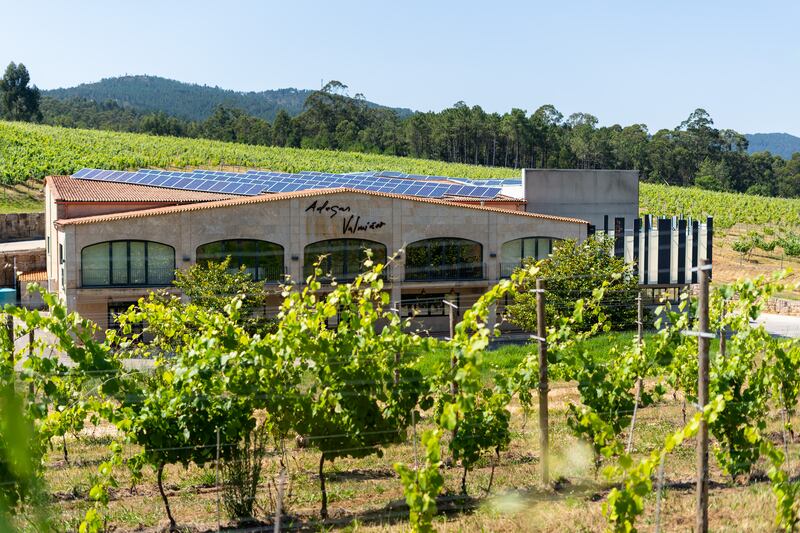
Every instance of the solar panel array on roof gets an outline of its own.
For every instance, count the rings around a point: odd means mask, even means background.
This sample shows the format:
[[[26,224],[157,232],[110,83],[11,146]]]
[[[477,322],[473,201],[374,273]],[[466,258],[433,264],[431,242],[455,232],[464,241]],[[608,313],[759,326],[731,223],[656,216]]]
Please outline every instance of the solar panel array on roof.
[[[93,169],[81,169],[72,176],[81,179],[127,183],[160,187],[249,196],[265,193],[278,193],[304,190],[338,188],[343,187],[356,189],[432,198],[442,198],[450,196],[464,196],[480,198],[494,198],[500,191],[500,187],[474,185],[469,182],[459,183],[455,182],[443,183],[432,182],[429,178],[448,179],[440,177],[422,176],[418,179],[402,173],[392,173],[402,177],[391,177],[370,173],[339,174],[311,171],[294,174],[253,170],[242,173],[202,170],[186,172],[144,169],[134,172]]]
[[[457,178],[449,178],[453,181],[481,186],[518,186],[522,184],[522,179],[479,179]]]

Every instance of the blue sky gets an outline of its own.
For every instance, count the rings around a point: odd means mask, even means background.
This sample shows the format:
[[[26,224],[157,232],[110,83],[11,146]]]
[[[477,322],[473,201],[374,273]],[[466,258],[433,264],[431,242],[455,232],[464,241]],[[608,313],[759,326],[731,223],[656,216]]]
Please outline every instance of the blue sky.
[[[69,86],[110,76],[144,73],[239,90],[258,90],[285,87],[318,88],[321,80],[338,79],[375,102],[420,110],[439,110],[461,100],[500,113],[516,106],[531,112],[544,103],[554,104],[564,115],[580,111],[596,114],[603,124],[647,123],[651,131],[677,125],[697,106],[709,111],[718,126],[745,132],[785,131],[800,136],[800,37],[797,30],[800,6],[797,0],[774,1],[654,0],[622,1],[410,1],[225,1],[35,2],[5,0],[2,12],[6,20],[0,40],[0,65],[13,61],[26,63],[36,84],[43,88]]]

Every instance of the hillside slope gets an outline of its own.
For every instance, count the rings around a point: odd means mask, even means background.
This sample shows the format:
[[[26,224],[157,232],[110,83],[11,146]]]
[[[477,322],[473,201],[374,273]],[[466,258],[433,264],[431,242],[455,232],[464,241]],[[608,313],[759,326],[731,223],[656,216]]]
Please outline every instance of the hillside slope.
[[[764,151],[768,151],[774,155],[777,155],[785,159],[790,159],[795,152],[800,152],[800,138],[787,133],[757,133],[755,134],[744,134],[749,143],[748,152],[753,153]]]
[[[239,92],[215,87],[186,83],[156,76],[134,75],[108,78],[92,83],[88,83],[69,88],[62,88],[42,91],[43,95],[58,99],[85,98],[101,103],[110,100],[140,111],[154,112],[159,111],[182,118],[193,120],[202,120],[208,117],[218,105],[225,105],[241,109],[250,115],[272,121],[279,109],[283,109],[293,116],[301,113],[306,98],[314,91],[291,88],[253,92]],[[409,109],[395,109],[402,114],[410,114]],[[374,107],[379,104],[368,103]]]
[[[110,169],[219,167],[246,167],[292,172],[307,170],[346,172],[370,170],[396,170],[410,173],[475,178],[506,178],[519,176],[519,170],[450,163],[437,161],[361,153],[255,146],[215,141],[66,128],[0,121],[0,182],[16,183],[53,174],[70,174],[83,167],[106,168]],[[729,227],[737,223],[793,225],[800,224],[800,199],[784,199],[732,193],[724,193],[655,184],[641,183],[640,204],[642,212],[660,215],[682,214],[699,218],[714,215],[717,227]]]

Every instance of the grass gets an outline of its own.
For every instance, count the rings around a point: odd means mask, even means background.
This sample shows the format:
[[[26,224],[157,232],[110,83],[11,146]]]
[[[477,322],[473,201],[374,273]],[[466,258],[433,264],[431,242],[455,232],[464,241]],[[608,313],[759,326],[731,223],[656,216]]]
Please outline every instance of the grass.
[[[491,367],[498,370],[507,371],[513,370],[524,359],[531,354],[537,354],[537,344],[502,344],[487,351],[485,357]],[[610,332],[593,337],[578,345],[575,349],[585,349],[597,360],[607,360],[607,354],[614,348],[629,344],[633,341],[635,333],[630,331],[622,331],[620,332]],[[449,364],[451,354],[444,350],[438,350],[424,356],[417,367],[425,374],[432,373],[439,364]]]
[[[559,482],[554,486],[542,486],[538,449],[537,411],[524,415],[518,403],[512,401],[512,443],[497,462],[491,491],[487,491],[493,460],[487,455],[467,476],[470,499],[457,499],[461,470],[457,467],[444,467],[445,491],[439,502],[440,513],[434,526],[440,531],[603,531],[606,523],[600,510],[614,482],[596,473],[589,447],[576,439],[566,425],[567,405],[579,399],[574,383],[554,381],[550,391],[551,476]],[[316,471],[320,454],[313,449],[289,447],[289,484],[284,502],[284,523],[312,530],[399,532],[408,528],[401,486],[391,467],[396,462],[412,463],[421,452],[409,441],[386,448],[383,457],[343,458],[326,465],[331,520],[325,526],[316,519],[321,499]],[[100,460],[108,455],[108,427],[88,428],[77,438],[69,437],[71,464],[65,465],[56,446],[47,459],[46,477],[52,500],[49,510],[54,520],[66,530],[75,530],[90,503],[87,495]],[[762,531],[771,529],[775,503],[768,484],[763,481],[764,463],[758,465],[752,481],[731,482],[719,469],[711,456],[710,524],[714,531]],[[174,514],[180,525],[200,532],[216,529],[216,504],[220,494],[215,485],[214,466],[190,466],[168,465],[164,482]],[[167,524],[152,470],[146,467],[142,481],[132,488],[130,476],[124,467],[115,471],[119,486],[112,490],[108,510],[109,524],[115,531],[160,530]],[[665,464],[665,492],[660,520],[662,531],[689,530],[694,522],[695,497],[692,484],[695,470],[694,442],[690,440],[669,456]],[[635,432],[634,453],[640,457],[659,447],[665,438],[683,424],[682,400],[667,394],[660,403],[640,411]],[[280,466],[276,458],[266,459],[257,496],[258,518],[268,523],[274,510],[275,484]],[[619,332],[596,337],[583,346],[600,359],[613,347],[633,340],[632,332]],[[486,353],[497,366],[511,368],[536,346],[504,346]],[[647,497],[641,530],[651,530],[655,523],[655,496]],[[782,421],[777,412],[768,417],[767,433],[779,434]],[[425,368],[448,359],[445,352],[436,352],[427,359]],[[433,425],[429,415],[418,421],[417,435]],[[127,444],[123,455],[130,458],[140,450]],[[223,513],[222,526],[236,526]],[[790,443],[792,453],[796,453],[799,443]]]
[[[0,184],[0,214],[43,212],[44,206],[43,183],[35,181],[26,182],[13,185],[4,185]]]

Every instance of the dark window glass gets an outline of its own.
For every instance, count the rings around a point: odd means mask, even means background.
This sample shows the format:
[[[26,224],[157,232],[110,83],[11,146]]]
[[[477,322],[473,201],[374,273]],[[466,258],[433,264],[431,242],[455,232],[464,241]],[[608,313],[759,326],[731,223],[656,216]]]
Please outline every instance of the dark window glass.
[[[206,264],[210,262],[221,262],[230,257],[229,266],[231,270],[239,270],[242,266],[252,276],[253,281],[282,281],[284,274],[284,248],[278,244],[260,240],[234,239],[207,243],[198,247],[196,251],[196,259],[198,264]]]
[[[439,316],[444,316],[448,313],[444,303],[445,299],[453,299],[450,295],[440,294],[429,294],[421,293],[419,294],[406,294],[402,295],[401,306],[401,312],[403,317],[416,316],[422,317]]]
[[[436,238],[418,241],[410,244],[406,250],[405,272],[407,280],[458,280],[483,279],[482,247],[480,243],[466,239],[450,238]]]
[[[304,276],[310,275],[313,271],[314,264],[318,261],[320,256],[326,256],[321,265],[323,273],[339,280],[353,280],[363,269],[363,264],[367,257],[366,250],[372,250],[372,260],[377,263],[385,263],[387,256],[386,247],[382,244],[374,241],[354,239],[333,239],[313,243],[306,246],[304,252]]]
[[[169,285],[174,278],[175,262],[175,251],[171,246],[149,241],[110,241],[85,247],[81,253],[81,268],[82,286],[89,287],[96,286],[158,286]]]
[[[545,259],[553,252],[553,243],[560,239],[548,237],[529,237],[508,241],[502,245],[501,252],[501,277],[509,277],[513,271],[521,265],[525,259],[530,258],[537,260]]]

